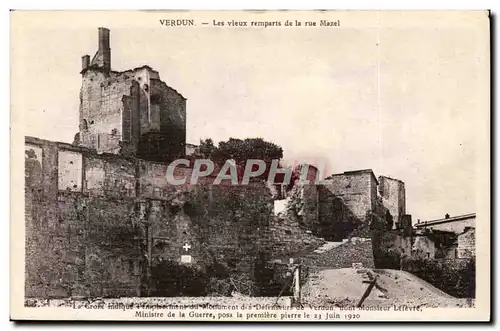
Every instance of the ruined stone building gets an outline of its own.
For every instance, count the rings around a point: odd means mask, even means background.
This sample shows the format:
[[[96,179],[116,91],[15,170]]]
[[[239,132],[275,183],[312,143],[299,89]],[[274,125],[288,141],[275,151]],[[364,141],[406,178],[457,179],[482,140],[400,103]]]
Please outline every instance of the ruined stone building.
[[[98,151],[127,156],[134,156],[144,159],[155,161],[168,161],[184,155],[186,142],[186,98],[160,79],[159,73],[148,66],[144,66],[124,71],[113,71],[111,64],[110,31],[105,28],[99,28],[98,43],[98,49],[91,61],[89,55],[82,56],[82,84],[80,93],[79,130],[76,141],[78,145],[94,149]]]
[[[213,185],[213,177],[202,178],[197,185],[173,185],[167,181],[166,174],[169,161],[185,154],[186,98],[160,80],[157,72],[146,66],[121,72],[111,71],[110,31],[100,27],[97,52],[91,62],[89,56],[83,57],[79,115],[80,129],[73,144],[45,140],[32,137],[25,137],[25,226],[26,231],[25,296],[43,298],[61,297],[207,295],[212,288],[210,281],[230,277],[249,295],[255,282],[254,267],[260,255],[270,258],[308,250],[321,245],[323,241],[307,233],[292,220],[276,220],[272,214],[272,196],[265,183],[256,180],[245,186]],[[176,277],[164,270],[180,270],[179,265],[191,266],[196,277]],[[177,178],[189,176],[193,169],[179,166],[173,175]]]
[[[368,210],[376,210],[377,198],[377,191],[379,183],[372,170],[368,168],[367,170],[349,171],[339,174],[332,175],[326,178],[327,183],[323,186],[336,197],[340,197],[358,219],[364,219]]]
[[[189,279],[183,279],[187,283],[159,286],[176,277],[162,275],[161,270],[172,265],[191,265],[202,274],[208,274],[214,265],[224,266],[228,277],[246,284],[254,282],[253,268],[260,253],[265,253],[267,258],[284,257],[313,249],[323,244],[323,240],[307,233],[294,219],[278,219],[272,215],[272,195],[265,183],[257,181],[245,186],[211,185],[214,178],[208,177],[200,180],[197,185],[172,185],[165,180],[168,163],[161,163],[109,153],[101,153],[89,148],[26,136],[25,182],[26,270],[25,295],[29,297],[109,296],[190,295],[211,294],[188,290],[193,287]],[[177,167],[174,175],[177,179],[190,175],[191,168]],[[174,288],[186,291],[172,293],[164,291]],[[209,283],[202,288],[210,289]]]
[[[381,214],[388,211],[393,218],[395,226],[403,221],[403,217],[406,213],[406,202],[404,181],[384,176],[380,176],[377,178],[371,169],[349,171],[329,176],[326,180],[325,188],[337,197],[340,197],[358,219],[364,219],[368,210]]]
[[[79,112],[79,130],[72,144],[25,137],[26,297],[185,295],[208,295],[197,290],[190,279],[180,277],[179,283],[171,284],[177,278],[162,273],[173,265],[190,265],[198,276],[193,278],[199,282],[204,281],[202,288],[210,291],[212,278],[230,278],[242,284],[255,283],[254,267],[261,256],[269,259],[299,256],[323,245],[325,240],[341,242],[351,237],[371,238],[370,229],[377,219],[383,223],[382,231],[386,231],[385,222],[398,229],[411,227],[411,216],[406,214],[404,182],[383,176],[377,178],[371,169],[345,172],[328,177],[324,184],[289,185],[284,182],[273,187],[259,179],[247,185],[213,185],[214,176],[201,178],[198,184],[173,185],[167,181],[166,170],[172,160],[196,152],[196,146],[186,145],[186,98],[160,79],[159,73],[147,66],[123,71],[112,71],[111,64],[110,30],[98,28],[98,49],[92,61],[88,55],[82,57],[80,103]],[[286,197],[286,212],[280,217],[273,212],[275,196]],[[174,176],[178,178],[189,176],[192,171],[190,166],[176,166]],[[308,168],[306,179],[313,180],[318,176],[316,168]],[[168,292],[172,287],[182,292]]]
[[[330,175],[320,185],[304,185],[302,189],[304,202],[303,212],[304,210],[303,222],[314,234],[332,241],[340,241],[354,235],[364,237],[370,237],[371,233],[369,229],[374,218],[378,219],[378,222],[386,222],[389,218],[393,224],[390,228],[397,229],[410,229],[406,235],[411,235],[411,215],[406,215],[406,203],[404,182],[384,176],[377,178],[371,169],[364,170],[348,171],[343,173]]]

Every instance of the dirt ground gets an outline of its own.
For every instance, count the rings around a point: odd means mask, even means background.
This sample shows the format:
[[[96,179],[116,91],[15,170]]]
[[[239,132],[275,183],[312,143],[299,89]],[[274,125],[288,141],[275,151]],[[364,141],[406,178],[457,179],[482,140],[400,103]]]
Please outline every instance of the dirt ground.
[[[368,287],[368,282],[377,277],[377,284],[363,303],[363,308],[380,307],[408,306],[425,308],[448,307],[469,307],[474,304],[473,300],[454,298],[421,279],[407,272],[398,270],[361,268],[344,268],[342,269],[327,269],[311,271],[308,279],[302,290],[302,304],[308,308],[331,306],[345,307],[350,306],[356,306]],[[233,297],[210,297],[134,298],[106,299],[101,298],[76,300],[62,299],[45,300],[41,299],[26,299],[26,305],[33,307],[63,307],[82,308],[97,306],[121,305],[118,309],[136,309],[148,305],[169,309],[181,307],[204,308],[214,305],[241,306],[241,305],[259,307],[264,310],[291,306],[291,297],[257,297],[235,296]]]
[[[364,294],[369,284],[364,282],[369,281],[378,275],[377,285],[363,303],[363,307],[375,306],[382,307],[388,307],[398,305],[407,305],[431,308],[440,307],[468,307],[474,303],[470,300],[454,298],[423,280],[405,271],[384,269],[361,269],[346,268],[342,269],[330,269],[317,271],[312,274],[303,289],[303,300],[313,306],[318,305],[336,304],[343,305],[356,305]]]
[[[132,297],[112,298],[72,299],[68,298],[64,299],[48,299],[26,298],[25,305],[29,307],[67,307],[76,309],[89,308],[103,308],[115,305],[120,307],[112,309],[137,309],[142,308],[165,309],[179,309],[183,308],[202,309],[210,307],[214,308],[218,305],[229,307],[253,306],[266,307],[289,307],[291,303],[291,297],[256,297],[235,296],[231,297]]]

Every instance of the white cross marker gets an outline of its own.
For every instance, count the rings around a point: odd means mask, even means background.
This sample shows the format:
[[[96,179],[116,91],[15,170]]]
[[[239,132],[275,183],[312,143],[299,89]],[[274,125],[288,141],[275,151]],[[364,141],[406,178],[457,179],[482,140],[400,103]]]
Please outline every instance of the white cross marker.
[[[191,247],[192,246],[186,243],[183,247],[184,250],[188,251]]]

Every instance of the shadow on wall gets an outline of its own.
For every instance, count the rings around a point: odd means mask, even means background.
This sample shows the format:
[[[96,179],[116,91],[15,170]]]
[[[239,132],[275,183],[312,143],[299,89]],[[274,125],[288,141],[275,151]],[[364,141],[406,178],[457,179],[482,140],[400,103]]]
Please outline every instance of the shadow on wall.
[[[399,231],[393,230],[392,231],[393,219],[389,212],[382,215],[375,213],[367,213],[367,221],[369,221],[372,240],[375,268],[380,269],[400,269],[402,252],[401,247],[397,245],[400,235]]]
[[[346,205],[341,198],[335,195],[325,187],[321,185],[318,185],[318,199],[319,203],[318,210],[318,222],[313,231],[314,233],[328,241],[341,241],[349,237],[358,228],[364,224]]]
[[[30,189],[33,187],[37,187],[41,184],[42,180],[41,150],[42,149],[38,148],[38,154],[35,148],[30,148],[25,151],[25,189]]]
[[[185,296],[189,297],[206,296],[210,290],[208,285],[210,280],[210,275],[207,273],[194,266],[182,265],[170,260],[157,263],[152,269],[152,278],[154,291],[152,291],[151,296],[156,297],[168,297]]]
[[[167,132],[156,133],[152,132],[141,135],[138,148],[137,157],[140,159],[148,160],[158,162],[170,162],[178,158],[185,158],[184,152],[185,154],[184,142],[178,137],[183,137],[184,130],[171,126]]]
[[[199,265],[183,265],[171,260],[167,260],[156,263],[152,270],[152,290],[149,296],[156,297],[177,297],[181,296],[190,297],[202,297],[207,296],[228,297],[236,295],[244,295],[261,297],[266,296],[270,297],[282,295],[291,295],[290,289],[291,283],[291,273],[286,269],[280,268],[279,266],[271,265],[267,262],[268,258],[267,253],[260,252],[253,264],[253,277],[245,282],[242,282],[237,273],[226,265],[223,261],[215,261],[206,267],[202,267]]]

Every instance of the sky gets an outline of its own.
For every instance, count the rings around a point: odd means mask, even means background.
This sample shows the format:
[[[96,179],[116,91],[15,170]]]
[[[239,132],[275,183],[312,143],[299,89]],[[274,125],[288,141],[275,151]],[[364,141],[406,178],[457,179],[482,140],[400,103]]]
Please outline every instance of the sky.
[[[97,49],[97,26],[110,27],[112,70],[121,71],[147,64],[159,72],[160,78],[187,98],[187,142],[197,144],[200,139],[211,138],[215,141],[261,137],[283,147],[285,162],[327,163],[325,175],[360,169],[372,169],[376,176],[385,175],[405,181],[408,213],[415,219],[426,220],[476,212],[478,151],[484,152],[484,131],[486,127],[488,75],[485,31],[477,21],[458,16],[438,17],[432,14],[424,18],[402,13],[389,15],[372,12],[332,15],[341,20],[341,28],[233,28],[199,27],[171,28],[160,27],[158,18],[179,17],[180,13],[139,13],[130,20],[119,19],[110,14],[66,14],[62,12],[26,15],[14,22],[12,33],[12,114],[23,117],[24,134],[50,140],[71,142],[78,129],[78,120],[81,56],[88,54],[92,57]],[[198,16],[202,21],[227,20],[232,14]],[[275,17],[267,15],[252,15],[250,19],[269,20]],[[285,18],[303,18],[289,12]]]

